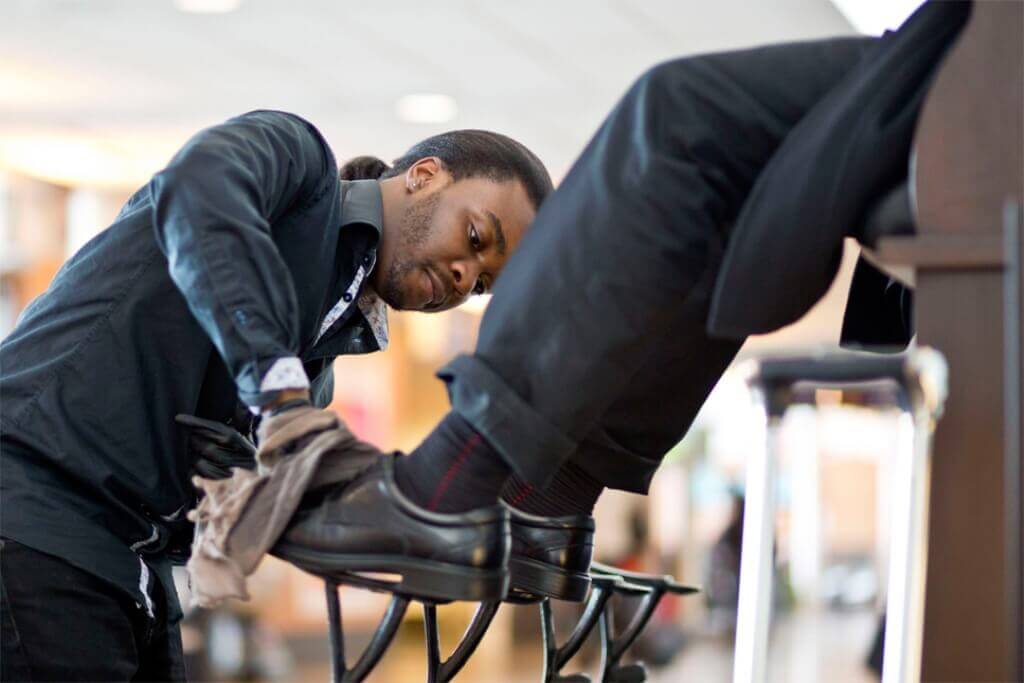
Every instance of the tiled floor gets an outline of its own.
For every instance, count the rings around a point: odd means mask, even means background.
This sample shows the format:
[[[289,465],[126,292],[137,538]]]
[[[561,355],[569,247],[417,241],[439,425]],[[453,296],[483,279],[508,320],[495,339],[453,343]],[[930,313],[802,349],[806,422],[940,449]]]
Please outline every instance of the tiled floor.
[[[874,683],[878,680],[863,664],[870,647],[876,626],[876,616],[869,612],[838,613],[834,612],[799,612],[782,617],[775,623],[769,644],[768,671],[770,683]],[[652,677],[652,683],[714,682],[731,680],[732,642],[707,639],[692,642],[672,666]]]

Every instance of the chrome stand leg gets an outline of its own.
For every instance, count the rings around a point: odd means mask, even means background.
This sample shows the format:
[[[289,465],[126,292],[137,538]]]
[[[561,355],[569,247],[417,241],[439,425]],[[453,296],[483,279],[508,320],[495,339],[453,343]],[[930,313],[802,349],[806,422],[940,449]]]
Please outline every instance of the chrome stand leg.
[[[775,488],[781,416],[773,415],[767,420],[768,431],[764,453],[749,459],[746,472],[744,515],[737,622],[733,677],[734,683],[758,683],[765,680],[768,636],[771,615],[774,538]]]

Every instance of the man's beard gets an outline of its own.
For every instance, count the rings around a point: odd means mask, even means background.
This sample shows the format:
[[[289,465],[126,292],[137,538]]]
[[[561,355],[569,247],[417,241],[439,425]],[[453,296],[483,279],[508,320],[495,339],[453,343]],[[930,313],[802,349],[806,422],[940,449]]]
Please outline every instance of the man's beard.
[[[417,201],[408,207],[403,217],[399,244],[395,251],[395,256],[388,270],[384,275],[383,283],[378,294],[390,306],[395,309],[406,308],[405,294],[402,288],[402,282],[410,272],[425,266],[424,262],[415,261],[407,256],[419,250],[429,237],[432,230],[432,221],[440,199],[440,192],[436,192]]]

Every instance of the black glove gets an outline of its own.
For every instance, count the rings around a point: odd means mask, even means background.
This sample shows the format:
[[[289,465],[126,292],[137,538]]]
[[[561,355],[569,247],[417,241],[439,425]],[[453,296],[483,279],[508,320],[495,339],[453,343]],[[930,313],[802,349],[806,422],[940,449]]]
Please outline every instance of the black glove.
[[[256,465],[255,458],[256,449],[253,443],[235,429],[223,423],[204,419],[189,414],[179,414],[174,418],[177,423],[189,429],[188,449],[193,462],[194,472],[207,479],[224,479],[232,476],[231,468],[240,467],[247,469],[254,469]]]

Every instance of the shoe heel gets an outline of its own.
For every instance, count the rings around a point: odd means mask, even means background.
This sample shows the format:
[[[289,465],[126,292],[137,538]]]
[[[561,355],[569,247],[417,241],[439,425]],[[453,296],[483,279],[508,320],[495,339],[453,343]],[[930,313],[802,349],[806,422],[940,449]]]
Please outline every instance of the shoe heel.
[[[487,570],[436,563],[429,566],[406,567],[401,570],[402,578],[394,591],[415,597],[447,601],[483,601],[502,600],[506,595],[509,584],[509,573],[503,569]]]
[[[549,566],[523,558],[512,557],[509,561],[509,572],[512,586],[517,589],[534,594],[566,601],[581,602],[586,598],[590,585],[590,580],[588,576],[560,571]]]

